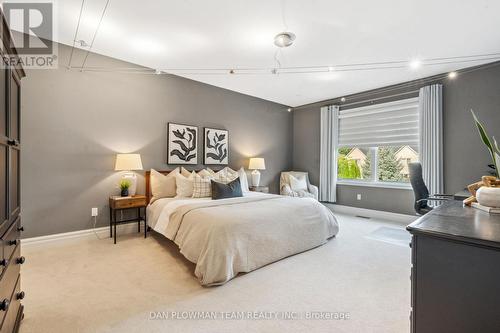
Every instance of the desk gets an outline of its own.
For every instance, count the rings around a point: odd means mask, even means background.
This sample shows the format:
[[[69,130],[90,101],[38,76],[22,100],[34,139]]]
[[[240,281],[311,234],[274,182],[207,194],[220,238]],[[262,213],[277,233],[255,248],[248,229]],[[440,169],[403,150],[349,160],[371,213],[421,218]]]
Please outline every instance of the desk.
[[[463,190],[454,194],[454,200],[457,200],[462,201],[466,199],[471,196],[471,193],[467,190]]]
[[[412,304],[411,321],[411,333],[468,333],[472,332],[491,333],[500,333],[500,317],[497,312],[500,307],[500,264],[500,215],[491,214],[469,207],[464,207],[460,201],[447,201],[407,227],[412,236],[411,300]]]

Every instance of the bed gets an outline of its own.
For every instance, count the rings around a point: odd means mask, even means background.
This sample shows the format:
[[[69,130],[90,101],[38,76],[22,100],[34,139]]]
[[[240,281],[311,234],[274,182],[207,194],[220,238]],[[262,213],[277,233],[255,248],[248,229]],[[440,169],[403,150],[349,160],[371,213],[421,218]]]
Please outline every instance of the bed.
[[[156,200],[147,206],[147,222],[149,227],[173,241],[188,260],[196,264],[195,275],[203,286],[221,285],[243,272],[249,272],[268,264],[298,253],[306,251],[323,244],[338,233],[338,224],[332,212],[316,200],[309,198],[298,198],[253,192],[245,192],[243,197],[215,200],[208,198],[164,198]],[[148,173],[146,173],[146,195],[150,203],[149,183]]]

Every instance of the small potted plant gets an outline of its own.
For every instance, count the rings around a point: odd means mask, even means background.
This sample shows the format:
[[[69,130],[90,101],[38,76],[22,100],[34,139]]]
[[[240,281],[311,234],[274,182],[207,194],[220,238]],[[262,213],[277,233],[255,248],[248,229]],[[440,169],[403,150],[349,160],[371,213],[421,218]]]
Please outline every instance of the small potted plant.
[[[124,197],[128,196],[129,194],[129,188],[131,185],[131,181],[127,179],[122,179],[119,184],[121,191],[121,196]]]
[[[498,179],[500,179],[500,148],[494,136],[491,140],[485,129],[483,125],[478,119],[473,110],[471,110],[474,120],[482,141],[487,148],[490,154],[493,164],[494,171],[494,175]]]
[[[482,141],[489,151],[494,167],[494,176],[490,177],[486,176],[482,176],[482,183],[475,193],[475,196],[478,203],[483,206],[500,208],[500,186],[499,188],[500,180],[500,148],[494,136],[491,140],[483,125],[478,119],[473,111],[471,110],[474,120]]]

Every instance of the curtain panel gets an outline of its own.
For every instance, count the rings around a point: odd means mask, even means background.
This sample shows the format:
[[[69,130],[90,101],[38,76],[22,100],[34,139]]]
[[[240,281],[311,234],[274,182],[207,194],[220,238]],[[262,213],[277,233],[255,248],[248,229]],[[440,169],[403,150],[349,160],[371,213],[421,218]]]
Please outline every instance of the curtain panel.
[[[319,196],[319,200],[326,202],[336,202],[337,165],[337,154],[336,150],[338,139],[338,126],[339,106],[327,106],[321,108],[321,119],[320,142],[320,173]]]
[[[420,151],[420,158],[422,166],[422,171],[423,179],[431,194],[439,194],[444,192],[443,167],[443,113],[442,90],[443,88],[441,84],[433,85],[422,87],[419,92],[419,125],[420,137],[419,141]]]

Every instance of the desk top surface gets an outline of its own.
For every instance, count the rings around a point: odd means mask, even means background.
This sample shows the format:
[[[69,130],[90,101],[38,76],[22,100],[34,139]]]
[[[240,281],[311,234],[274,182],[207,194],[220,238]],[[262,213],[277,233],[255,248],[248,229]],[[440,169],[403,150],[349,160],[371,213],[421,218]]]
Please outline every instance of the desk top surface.
[[[457,240],[500,248],[500,214],[492,214],[470,207],[463,207],[462,201],[448,201],[412,223],[406,229],[413,234],[421,234]]]

